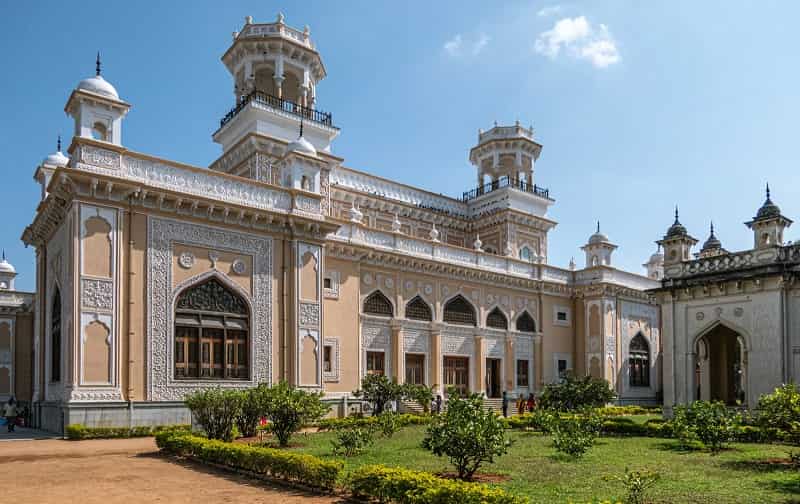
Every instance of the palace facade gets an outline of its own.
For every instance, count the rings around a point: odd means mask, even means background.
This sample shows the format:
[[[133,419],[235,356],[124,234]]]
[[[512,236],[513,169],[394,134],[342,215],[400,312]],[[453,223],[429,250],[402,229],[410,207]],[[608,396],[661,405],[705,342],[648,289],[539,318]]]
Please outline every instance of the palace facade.
[[[280,14],[274,23],[255,23],[249,16],[221,60],[232,76],[234,105],[213,134],[223,153],[207,167],[195,167],[132,150],[123,140],[124,120],[131,107],[97,69],[96,75],[81,81],[68,97],[65,110],[76,126],[67,154],[51,154],[36,171],[43,198],[22,240],[36,249],[36,296],[32,308],[31,368],[15,367],[17,382],[27,386],[36,425],[59,432],[68,424],[107,425],[188,423],[183,396],[206,387],[242,388],[285,380],[297,386],[325,392],[335,414],[345,414],[359,405],[350,398],[365,373],[383,373],[399,381],[432,385],[441,393],[450,386],[499,398],[502,392],[534,394],[567,371],[609,379],[623,403],[657,403],[661,393],[661,314],[649,289],[659,288],[664,258],[659,251],[648,260],[644,276],[614,267],[615,244],[597,228],[584,245],[585,267],[559,268],[548,263],[548,234],[557,224],[548,214],[554,195],[534,182],[541,149],[532,129],[517,124],[481,130],[468,156],[477,174],[461,197],[447,197],[350,168],[331,148],[339,132],[331,114],[318,111],[318,89],[327,72],[309,31],[290,28]]]

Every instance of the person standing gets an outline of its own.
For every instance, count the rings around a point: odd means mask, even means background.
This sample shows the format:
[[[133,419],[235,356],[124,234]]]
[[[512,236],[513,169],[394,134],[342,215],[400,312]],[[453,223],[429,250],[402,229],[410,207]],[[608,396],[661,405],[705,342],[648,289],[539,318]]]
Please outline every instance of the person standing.
[[[527,405],[526,405],[528,412],[532,412],[535,407],[535,398],[533,394],[534,393],[530,393],[528,398],[527,401]]]
[[[523,394],[520,394],[517,403],[518,414],[522,416],[525,412],[526,408],[526,402]]]
[[[435,410],[436,414],[440,414],[442,410],[442,396],[437,394],[436,399],[436,408]]]
[[[508,409],[510,400],[509,395],[507,391],[503,391],[502,396],[502,413],[504,418],[508,418]]]
[[[6,419],[9,433],[14,432],[17,416],[17,409],[16,402],[13,395],[4,406],[4,410],[3,412]]]

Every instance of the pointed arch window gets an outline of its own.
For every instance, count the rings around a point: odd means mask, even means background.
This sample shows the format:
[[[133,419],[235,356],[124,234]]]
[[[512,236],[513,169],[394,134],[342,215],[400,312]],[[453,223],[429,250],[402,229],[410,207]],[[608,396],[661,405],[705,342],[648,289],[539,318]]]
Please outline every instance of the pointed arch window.
[[[519,258],[524,261],[528,262],[532,262],[533,258],[533,253],[530,248],[531,247],[525,246],[524,246],[520,249],[519,254]]]
[[[476,326],[476,313],[474,308],[462,295],[458,295],[445,304],[443,314],[443,320],[447,323]]]
[[[527,311],[525,311],[517,318],[516,325],[516,330],[522,332],[536,333],[536,325],[535,321]]]
[[[415,296],[406,306],[406,318],[412,320],[429,321],[433,321],[432,311],[430,307],[420,296]]]
[[[249,376],[250,312],[245,300],[216,279],[213,278],[189,287],[178,295],[175,310],[175,347],[174,351],[175,379],[247,380]]]
[[[506,330],[508,329],[508,321],[506,317],[502,311],[496,306],[487,316],[486,325],[487,327]]]
[[[638,333],[631,341],[629,345],[629,360],[628,364],[629,370],[629,383],[631,387],[650,387],[650,378],[649,345],[647,341],[641,333]]]
[[[363,309],[363,313],[373,315],[389,317],[393,317],[393,306],[387,297],[380,291],[375,291],[364,300]]]
[[[61,378],[61,347],[62,339],[61,320],[62,310],[60,290],[56,288],[53,296],[51,312],[51,323],[50,330],[51,352],[50,350],[51,363],[50,382],[60,382]]]

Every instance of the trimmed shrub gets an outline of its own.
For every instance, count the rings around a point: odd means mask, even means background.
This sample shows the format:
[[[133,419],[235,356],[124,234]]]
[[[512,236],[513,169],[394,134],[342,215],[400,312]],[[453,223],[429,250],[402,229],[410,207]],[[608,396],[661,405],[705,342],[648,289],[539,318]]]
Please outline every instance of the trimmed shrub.
[[[288,446],[291,436],[307,424],[319,421],[329,411],[329,406],[325,405],[321,400],[323,392],[313,393],[291,387],[284,380],[276,385],[261,390],[264,412],[269,419],[269,430],[275,435],[281,447]]]
[[[328,491],[333,491],[343,469],[342,462],[325,460],[309,455],[293,453],[283,450],[240,444],[228,443],[217,440],[211,440],[186,433],[165,432],[156,435],[156,443],[161,450],[174,455],[189,457],[208,463],[217,464],[262,475]]]
[[[615,394],[607,380],[590,377],[578,378],[568,373],[561,382],[546,385],[539,399],[539,408],[560,411],[576,411],[591,407],[595,408],[603,406],[615,398]]]
[[[376,429],[385,437],[390,438],[401,428],[401,426],[398,420],[398,415],[390,412],[385,412],[377,417],[377,421],[375,424]]]
[[[157,433],[168,431],[177,431],[190,432],[190,425],[184,425],[145,426],[133,427],[87,427],[81,424],[73,424],[66,427],[66,439],[73,440],[101,439],[122,438],[129,438],[155,436]]]
[[[359,467],[348,477],[348,486],[356,498],[403,504],[526,504],[527,500],[510,494],[501,489],[478,484],[439,478],[429,473],[377,465]]]
[[[232,441],[234,437],[233,427],[242,410],[243,393],[236,390],[226,390],[216,387],[202,390],[186,396],[185,403],[190,410],[196,422],[202,427],[208,438],[226,441]]]
[[[660,415],[664,413],[661,407],[653,406],[648,406],[628,405],[626,406],[606,406],[598,408],[597,413],[603,416],[620,416],[643,415]]]
[[[739,425],[739,416],[727,408],[725,404],[720,401],[696,401],[688,406],[679,406],[675,408],[675,414],[672,421],[673,433],[682,446],[690,447],[694,441],[699,441],[711,450],[712,454],[716,454],[724,448],[726,444],[734,439]]]
[[[242,392],[242,405],[241,412],[236,420],[238,429],[243,437],[252,437],[256,435],[261,418],[267,417],[266,407],[267,391],[269,388],[268,384],[261,384],[256,387],[251,388]]]
[[[439,456],[447,456],[456,469],[461,480],[470,480],[483,463],[492,463],[495,457],[505,454],[511,444],[506,435],[504,424],[494,412],[483,408],[483,400],[480,395],[474,394],[465,398],[451,395],[445,412],[434,417],[421,446]]]
[[[321,420],[316,423],[317,428],[321,431],[325,431],[334,430],[352,425],[361,426],[373,426],[379,421],[379,417],[373,416],[367,417],[355,416],[340,418],[326,418]],[[394,417],[397,424],[400,428],[412,425],[428,425],[432,420],[433,416],[410,414],[395,414]]]

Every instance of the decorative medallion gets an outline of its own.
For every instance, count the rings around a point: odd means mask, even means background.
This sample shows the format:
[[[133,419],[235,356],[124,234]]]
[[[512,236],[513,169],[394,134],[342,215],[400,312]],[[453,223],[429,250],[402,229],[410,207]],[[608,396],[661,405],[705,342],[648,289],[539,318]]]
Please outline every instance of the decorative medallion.
[[[487,302],[488,304],[492,304],[493,303],[495,298],[494,295],[490,294],[487,297]]]
[[[427,295],[431,295],[433,291],[433,289],[432,285],[428,284],[426,284],[424,290],[425,294]]]
[[[387,289],[393,289],[394,287],[394,282],[393,278],[389,277],[388,276],[385,280],[385,285]]]
[[[363,276],[363,283],[366,285],[372,285],[373,281],[373,278],[371,274],[369,273],[365,273]]]
[[[696,313],[696,320],[698,321],[702,321],[705,317],[705,316],[704,312],[701,311]]]
[[[410,291],[411,290],[413,289],[414,285],[413,281],[409,280],[408,279],[405,283],[405,289]]]
[[[719,317],[721,316],[723,312],[723,308],[722,307],[718,307],[716,308],[715,309],[715,313],[717,317]]]
[[[236,259],[232,264],[232,269],[235,273],[240,275],[245,273],[246,271],[246,266],[245,262],[241,259]]]
[[[446,286],[442,286],[442,295],[446,297],[449,295],[450,291],[448,287],[448,286],[444,285]]]
[[[734,310],[734,315],[737,317],[742,317],[744,312],[743,308],[741,307],[736,307]]]
[[[180,254],[178,262],[181,267],[185,269],[189,269],[194,266],[195,261],[195,257],[193,253],[188,251],[185,251]]]

